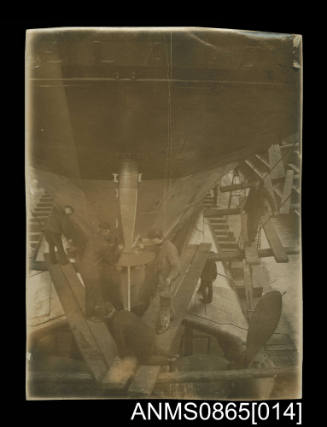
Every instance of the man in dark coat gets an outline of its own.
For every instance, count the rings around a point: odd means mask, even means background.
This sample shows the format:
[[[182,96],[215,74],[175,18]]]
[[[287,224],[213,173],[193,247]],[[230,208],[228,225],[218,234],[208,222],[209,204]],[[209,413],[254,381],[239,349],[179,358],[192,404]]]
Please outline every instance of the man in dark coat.
[[[117,345],[118,353],[121,358],[132,357],[137,358],[138,362],[142,364],[159,365],[166,365],[176,360],[177,355],[173,355],[159,347],[156,342],[155,332],[135,314],[126,310],[117,311],[111,303],[107,302],[104,309],[104,313],[99,313],[99,317],[103,317]]]
[[[159,335],[164,332],[169,328],[170,322],[174,318],[174,313],[172,305],[172,300],[174,292],[176,278],[179,276],[181,267],[180,264],[180,259],[178,251],[175,245],[168,239],[164,239],[162,231],[159,229],[153,229],[148,234],[148,240],[157,247],[157,256],[155,262],[156,266],[157,286],[157,290],[160,300],[160,305],[156,331]]]
[[[99,267],[101,287],[103,298],[112,302],[116,308],[122,308],[122,303],[119,289],[113,281],[113,272],[115,265],[118,261],[120,256],[119,241],[117,230],[113,229],[111,225],[105,221],[99,224],[99,234],[101,237],[99,244],[96,251],[97,260]]]
[[[55,206],[47,221],[44,228],[44,234],[45,238],[49,245],[50,260],[53,264],[57,264],[57,259],[56,255],[55,248],[57,248],[58,254],[58,259],[60,263],[64,265],[68,263],[68,259],[63,246],[62,239],[63,234],[69,240],[73,239],[75,232],[74,225],[70,218],[74,211],[71,206],[67,205],[62,209]]]
[[[217,268],[216,263],[213,257],[214,252],[210,252],[209,256],[203,269],[201,275],[201,281],[199,291],[202,295],[202,302],[208,304],[212,302],[213,294],[213,283],[217,276]]]
[[[269,205],[271,210],[275,215],[277,208],[275,202],[272,196],[265,186],[263,180],[258,182],[252,187],[251,187],[247,198],[243,206],[243,210],[247,215],[247,228],[249,243],[250,244],[255,241],[257,233],[261,218],[268,212],[267,209]]]

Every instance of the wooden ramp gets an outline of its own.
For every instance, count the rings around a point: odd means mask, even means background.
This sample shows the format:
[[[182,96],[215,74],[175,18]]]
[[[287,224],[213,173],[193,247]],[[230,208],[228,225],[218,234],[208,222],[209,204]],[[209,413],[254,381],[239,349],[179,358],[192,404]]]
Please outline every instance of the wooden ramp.
[[[161,335],[157,336],[157,342],[159,346],[168,351],[175,351],[182,322],[189,308],[192,298],[196,291],[199,278],[209,254],[211,244],[204,243],[199,245],[189,245],[184,252],[181,262],[182,264],[182,272],[176,284],[175,296],[173,302],[175,313],[175,318],[170,327],[166,332]],[[139,367],[133,380],[129,388],[129,395],[143,397],[151,395],[157,380],[161,367],[159,366],[144,366]],[[159,305],[157,299],[154,300],[143,317],[144,321],[154,327],[157,318]]]
[[[59,264],[52,264],[49,260],[49,255],[46,253],[45,258],[52,280],[71,329],[79,349],[93,376],[97,381],[101,381],[111,366],[117,353],[116,345],[107,328],[103,322],[96,322],[89,320],[85,317],[85,290],[72,265],[68,264],[63,266]]]
[[[271,219],[267,214],[263,219],[263,224],[262,226],[264,230],[266,237],[273,252],[275,260],[278,263],[287,263],[288,261],[288,257],[286,252],[281,242],[278,234]]]

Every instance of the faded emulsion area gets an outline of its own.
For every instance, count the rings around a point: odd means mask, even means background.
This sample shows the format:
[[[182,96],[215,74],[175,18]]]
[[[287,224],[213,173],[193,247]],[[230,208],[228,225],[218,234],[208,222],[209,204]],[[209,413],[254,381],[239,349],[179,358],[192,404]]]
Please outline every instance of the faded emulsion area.
[[[27,246],[27,395],[29,399],[145,397],[159,398],[258,399],[301,397],[302,314],[300,217],[301,213],[302,42],[300,35],[199,28],[90,28],[28,30],[26,36],[26,142]]]

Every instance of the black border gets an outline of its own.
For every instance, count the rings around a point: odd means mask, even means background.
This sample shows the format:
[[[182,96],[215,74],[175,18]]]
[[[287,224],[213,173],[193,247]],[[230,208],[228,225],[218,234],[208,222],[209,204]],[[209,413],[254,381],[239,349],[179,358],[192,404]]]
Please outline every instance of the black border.
[[[13,154],[7,154],[15,158],[14,166],[8,165],[12,169],[13,180],[10,178],[10,188],[12,181],[18,181],[17,192],[23,196],[21,200],[15,191],[15,203],[22,201],[22,205],[18,208],[19,212],[19,224],[23,228],[17,232],[25,236],[25,220],[26,216],[24,170],[24,108],[24,85],[25,37],[25,29],[36,28],[73,26],[187,26],[210,27],[298,34],[303,34],[304,56],[305,64],[309,62],[309,54],[306,50],[309,44],[309,27],[299,23],[299,19],[295,19],[294,12],[289,15],[274,4],[263,3],[260,8],[267,10],[265,14],[269,19],[261,19],[249,12],[250,17],[244,16],[240,9],[238,17],[243,15],[243,20],[235,19],[235,15],[230,13],[226,14],[218,5],[217,10],[208,5],[190,4],[177,14],[174,6],[162,4],[152,4],[147,10],[152,16],[142,14],[138,5],[126,9],[118,14],[115,9],[114,13],[103,12],[107,18],[100,18],[102,12],[97,10],[96,17],[92,17],[85,6],[79,5],[85,12],[85,16],[81,18],[75,13],[69,17],[61,7],[56,18],[51,12],[49,4],[45,5],[43,11],[47,11],[41,19],[31,13],[24,18],[15,18],[6,20],[0,19],[4,51],[2,53],[5,60],[2,66],[3,82],[12,82],[4,87],[8,92],[7,98],[10,102],[3,105],[9,114],[9,141],[6,135],[9,147],[13,149]],[[14,397],[16,407],[18,395],[27,410],[36,409],[39,419],[47,423],[52,416],[60,416],[61,406],[61,401],[25,401],[25,328],[21,328],[25,321],[25,294],[19,290],[25,281],[26,274],[20,263],[25,263],[25,249],[23,239],[19,239],[22,245],[22,258],[16,257],[14,264],[16,269],[22,272],[22,281],[18,280],[18,274],[10,292],[16,298],[17,293],[22,294],[21,303],[14,311],[15,323],[19,330],[15,337],[15,342],[23,345],[17,350],[12,350],[16,355],[6,354],[10,361],[10,366],[15,366],[16,378],[10,380],[13,391],[6,391],[10,397]],[[118,417],[117,422],[127,422],[136,401],[130,400],[96,400],[104,403],[106,412],[104,418],[99,417],[100,413],[92,413],[88,410],[78,411],[82,417],[88,413],[94,422],[108,423],[113,421],[112,416]],[[310,150],[305,143],[305,133],[303,133],[303,144],[307,166],[309,163]],[[186,14],[191,8],[197,19],[190,19]],[[304,186],[307,178],[305,172],[304,176],[302,198],[306,194]],[[20,132],[15,136],[16,142],[13,141],[12,130]],[[305,385],[305,395],[310,394],[309,386]],[[12,328],[9,328],[10,341],[12,341]],[[303,208],[302,221],[307,215]],[[306,112],[304,108],[304,120],[307,124]],[[309,292],[305,292],[305,300],[309,296]],[[11,305],[9,317],[13,317]],[[305,67],[305,75],[309,74]],[[71,413],[73,422],[75,416]],[[76,402],[83,403],[84,399]],[[307,382],[304,375],[303,381]],[[203,13],[208,14],[204,18]]]

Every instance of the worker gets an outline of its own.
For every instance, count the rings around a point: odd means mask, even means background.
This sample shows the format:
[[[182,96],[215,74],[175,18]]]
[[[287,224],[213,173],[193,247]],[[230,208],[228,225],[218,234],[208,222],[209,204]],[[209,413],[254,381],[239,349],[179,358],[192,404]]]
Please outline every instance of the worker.
[[[49,247],[50,259],[51,263],[56,264],[57,260],[55,249],[57,247],[58,255],[58,259],[60,263],[64,265],[68,263],[69,261],[65,252],[62,241],[62,235],[64,235],[67,239],[72,240],[74,236],[74,225],[70,218],[70,217],[74,212],[73,206],[67,205],[62,209],[55,206],[47,221],[44,228],[44,234],[45,238],[48,243]]]
[[[113,302],[116,308],[122,308],[121,298],[119,288],[114,283],[112,278],[115,265],[118,262],[120,254],[120,247],[117,234],[108,222],[101,222],[98,229],[100,237],[100,243],[97,249],[97,261],[99,266],[102,294],[104,298]]]
[[[163,234],[161,230],[157,229],[158,230],[151,230],[148,235],[148,239],[157,247],[156,268],[157,292],[160,298],[160,305],[156,331],[159,335],[164,332],[169,328],[170,321],[173,320],[174,314],[172,303],[173,290],[174,290],[173,282],[180,273],[180,261],[178,251],[175,245],[168,239],[163,239]]]
[[[114,231],[109,223],[105,222],[99,224],[98,231],[101,238],[102,243],[99,247],[98,251],[99,259],[108,265],[112,265],[118,261],[120,252],[119,249],[118,239],[117,235]]]
[[[259,227],[261,219],[268,211],[268,210],[272,211],[274,216],[277,212],[277,207],[274,199],[270,193],[266,188],[263,180],[256,182],[254,186],[251,187],[247,198],[244,204],[242,209],[247,215],[247,221],[248,245],[252,245],[257,235],[257,231]],[[270,206],[270,209],[267,207]]]
[[[132,312],[125,310],[121,310],[117,311],[111,303],[107,302],[102,310],[98,314],[105,322],[117,345],[118,353],[121,358],[137,358],[138,362],[142,364],[159,365],[166,365],[176,360],[179,355],[173,355],[159,347],[156,342],[155,332],[139,317]]]
[[[109,223],[101,223],[93,233],[89,233],[83,254],[78,260],[78,269],[85,284],[86,298],[86,314],[88,318],[98,320],[95,313],[96,309],[103,307],[105,299],[109,297],[105,293],[111,287],[112,283],[111,279],[113,266],[119,257],[118,248],[118,240]]]
[[[216,263],[214,258],[215,254],[214,252],[210,251],[209,256],[203,269],[201,275],[201,281],[199,291],[202,295],[202,303],[208,304],[212,302],[213,294],[213,283],[217,276],[217,268]]]

